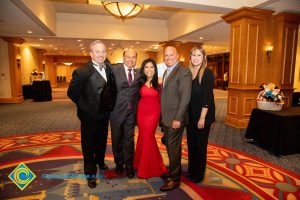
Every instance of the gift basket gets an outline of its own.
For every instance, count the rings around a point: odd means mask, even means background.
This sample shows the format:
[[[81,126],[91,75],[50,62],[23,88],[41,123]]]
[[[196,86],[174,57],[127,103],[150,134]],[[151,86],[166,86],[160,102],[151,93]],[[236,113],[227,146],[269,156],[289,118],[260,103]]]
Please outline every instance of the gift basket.
[[[258,94],[257,99],[257,107],[262,110],[280,111],[282,108],[284,104],[283,97],[284,99],[284,96],[278,87],[273,83],[264,83],[259,87],[263,90]]]

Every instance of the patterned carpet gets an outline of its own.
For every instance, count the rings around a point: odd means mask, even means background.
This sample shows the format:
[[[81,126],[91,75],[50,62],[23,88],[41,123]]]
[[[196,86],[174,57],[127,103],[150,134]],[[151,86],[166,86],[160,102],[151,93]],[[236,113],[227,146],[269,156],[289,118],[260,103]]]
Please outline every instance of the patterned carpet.
[[[208,149],[208,165],[204,181],[198,184],[193,184],[183,176],[181,186],[173,191],[166,193],[159,192],[159,187],[164,183],[160,178],[142,179],[127,179],[127,177],[113,177],[113,170],[105,172],[101,171],[99,175],[98,185],[96,189],[91,189],[87,187],[85,179],[79,176],[83,173],[82,164],[82,158],[80,144],[80,132],[76,131],[70,131],[66,132],[59,132],[32,134],[28,134],[21,136],[3,137],[0,142],[0,199],[10,199],[14,198],[21,199],[130,199],[247,199],[300,199],[300,176],[294,173],[260,159],[235,150],[210,143]],[[25,163],[30,170],[37,176],[22,192],[8,177],[8,176],[16,167],[21,161]],[[168,165],[168,161],[165,146],[160,143],[161,133],[156,134],[158,144],[165,164]],[[187,148],[186,139],[184,138],[182,143],[183,147],[182,155],[183,171],[186,172],[187,158]],[[110,168],[114,167],[113,159],[111,151],[111,141],[109,136],[106,162]]]

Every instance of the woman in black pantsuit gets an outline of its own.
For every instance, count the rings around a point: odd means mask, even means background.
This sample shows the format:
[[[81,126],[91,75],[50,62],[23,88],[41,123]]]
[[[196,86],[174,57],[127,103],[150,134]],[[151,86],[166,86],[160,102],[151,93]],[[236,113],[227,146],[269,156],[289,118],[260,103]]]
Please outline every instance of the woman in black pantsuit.
[[[213,87],[214,77],[212,71],[207,68],[207,63],[205,50],[201,47],[197,46],[192,48],[190,52],[191,70],[193,74],[192,90],[188,113],[189,120],[187,128],[188,156],[188,177],[192,182],[196,183],[202,181],[204,177],[206,165],[206,159],[208,139],[211,124],[215,121],[215,107],[213,91]]]

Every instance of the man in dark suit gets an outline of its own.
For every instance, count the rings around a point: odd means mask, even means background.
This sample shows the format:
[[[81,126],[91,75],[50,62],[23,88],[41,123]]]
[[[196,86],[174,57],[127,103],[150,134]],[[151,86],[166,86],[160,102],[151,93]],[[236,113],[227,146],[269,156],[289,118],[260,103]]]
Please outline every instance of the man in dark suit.
[[[83,67],[74,71],[72,75],[72,79],[67,93],[69,97],[77,106],[77,115],[81,122],[81,142],[84,161],[84,172],[87,178],[89,188],[96,188],[96,183],[97,163],[99,166],[100,170],[107,170],[108,168],[104,162],[108,131],[108,125],[109,115],[114,107],[116,99],[116,88],[115,79],[112,72],[110,64],[106,60],[106,45],[101,41],[96,39],[90,46],[90,55],[92,59]]]
[[[129,178],[134,177],[133,163],[134,155],[134,130],[136,123],[136,112],[138,100],[139,84],[139,71],[133,68],[136,66],[137,54],[134,50],[130,49],[123,52],[123,63],[113,66],[113,70],[115,78],[116,78],[117,90],[118,91],[116,105],[113,111],[110,116],[110,120],[112,136],[112,147],[116,166],[115,170],[117,174],[122,174],[125,165],[126,173]]]
[[[167,67],[163,77],[163,84],[161,100],[162,125],[164,130],[164,136],[168,154],[169,160],[169,174],[164,177],[168,178],[164,185],[159,189],[162,191],[167,191],[172,190],[180,185],[181,167],[181,144],[184,127],[186,125],[186,121],[188,105],[190,100],[191,93],[192,79],[192,75],[189,69],[184,67],[180,64],[178,60],[179,56],[176,48],[172,46],[165,47],[164,55],[165,63]]]

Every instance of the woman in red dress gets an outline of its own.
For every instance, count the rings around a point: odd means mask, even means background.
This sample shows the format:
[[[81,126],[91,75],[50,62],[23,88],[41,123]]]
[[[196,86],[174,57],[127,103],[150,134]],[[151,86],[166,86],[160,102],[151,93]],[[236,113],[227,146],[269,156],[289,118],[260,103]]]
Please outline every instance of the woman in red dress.
[[[134,159],[134,167],[137,171],[137,177],[141,178],[145,178],[158,177],[165,173],[166,169],[162,160],[156,141],[155,134],[158,124],[160,116],[160,87],[158,83],[158,79],[156,62],[153,59],[149,58],[144,60],[140,71],[141,75],[140,88],[140,99],[138,104],[137,115],[137,123],[139,130],[138,138],[136,148]]]

